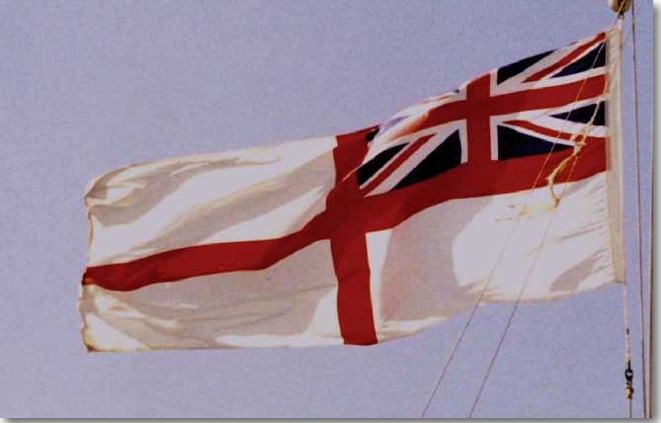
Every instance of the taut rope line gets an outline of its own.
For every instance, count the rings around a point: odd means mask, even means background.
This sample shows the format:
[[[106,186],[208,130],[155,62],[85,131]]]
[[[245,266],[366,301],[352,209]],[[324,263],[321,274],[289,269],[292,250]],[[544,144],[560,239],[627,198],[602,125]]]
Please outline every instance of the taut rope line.
[[[435,386],[430,395],[424,408],[420,418],[424,418],[439,388],[456,353],[458,347],[462,341],[468,328],[473,320],[477,309],[481,303],[487,290],[504,255],[505,250],[511,241],[512,237],[518,226],[525,211],[533,192],[537,187],[546,166],[562,133],[567,126],[571,113],[570,111],[562,126],[559,130],[538,172],[532,185],[529,189],[525,198],[523,206],[514,219],[514,224],[509,232],[505,242],[487,279],[484,284],[476,301],[472,307],[468,318],[464,324],[445,362]],[[577,101],[584,89],[587,82],[588,76],[586,76],[578,90],[575,98],[573,102]],[[617,20],[615,17],[610,26],[609,31],[615,28]],[[549,178],[549,187],[552,193],[553,180]],[[607,85],[600,96],[602,96],[607,93]],[[592,65],[594,66],[599,55],[598,53]],[[595,112],[592,119],[593,121],[598,108],[595,108]],[[576,149],[574,153],[571,157],[575,157],[577,154]],[[600,47],[599,53],[605,46],[605,44]],[[552,196],[555,200],[553,193]]]
[[[516,302],[511,311],[507,321],[505,327],[481,384],[477,395],[473,403],[469,416],[472,417],[483,392],[483,390],[489,377],[502,346],[529,281],[539,255],[539,253],[534,258],[533,265],[529,270],[520,291]],[[559,199],[553,192],[553,186],[554,180],[558,173],[562,170],[572,161],[571,169],[566,181],[567,183],[574,170],[580,156],[581,151],[590,128],[593,124],[597,114],[598,109],[596,107],[590,120],[583,129],[583,139],[577,142],[573,154],[559,164],[549,176],[549,186],[554,202],[558,203]],[[631,386],[631,382],[633,375],[631,368],[630,358],[630,349],[628,315],[629,314],[625,295],[624,309],[625,319],[625,341],[627,353],[627,368],[625,374],[627,381],[627,397],[629,404],[629,412],[631,417],[631,401],[633,393]],[[557,215],[554,208],[554,213],[546,228],[542,241],[538,250],[542,248],[548,235],[554,219]],[[605,87],[604,93],[608,90],[613,81],[609,80],[607,87]],[[626,284],[624,284],[623,294],[626,290]],[[563,194],[567,188],[566,184],[563,189]],[[609,75],[613,74],[611,69]],[[620,44],[620,54],[622,50]]]
[[[473,416],[496,360],[499,354],[505,339],[522,299],[526,289],[530,281],[532,273],[535,267],[539,257],[539,252],[543,247],[550,232],[550,230],[557,214],[556,212],[557,208],[553,208],[553,213],[543,234],[542,239],[538,248],[531,267],[527,271],[524,281],[519,291],[517,299],[509,314],[505,327],[497,345],[496,349],[492,355],[489,365],[480,385],[477,395],[470,410],[469,417]],[[598,108],[595,108],[590,120],[583,129],[583,138],[579,141],[575,141],[577,146],[571,156],[561,162],[551,174],[554,178],[559,171],[565,168],[571,160],[571,167],[566,179],[561,195],[557,197],[553,195],[554,204],[557,206],[567,189],[567,184],[573,173],[580,157],[580,153],[598,112]],[[605,93],[609,88],[605,87]],[[553,180],[549,178],[550,184]]]

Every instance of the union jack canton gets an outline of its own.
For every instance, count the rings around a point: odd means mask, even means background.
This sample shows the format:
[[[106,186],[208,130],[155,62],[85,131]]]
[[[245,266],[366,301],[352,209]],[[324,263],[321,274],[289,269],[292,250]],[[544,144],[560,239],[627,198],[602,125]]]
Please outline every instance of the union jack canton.
[[[559,153],[573,148],[578,141],[603,143],[606,136],[605,98],[607,89],[607,33],[601,33],[591,38],[580,41],[563,48],[539,54],[493,70],[463,85],[455,91],[427,99],[402,111],[377,128],[370,143],[368,153],[357,171],[358,181],[362,192],[368,196],[386,193],[434,178],[453,169],[464,167],[472,168],[473,172],[466,172],[466,177],[493,180],[495,194],[501,191],[498,186],[505,173],[526,171],[525,163],[517,160],[531,156]]]

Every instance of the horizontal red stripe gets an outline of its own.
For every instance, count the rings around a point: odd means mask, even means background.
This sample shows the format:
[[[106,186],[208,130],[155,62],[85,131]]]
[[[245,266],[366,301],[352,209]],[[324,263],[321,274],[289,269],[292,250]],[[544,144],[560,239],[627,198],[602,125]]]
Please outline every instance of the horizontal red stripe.
[[[485,107],[485,113],[492,115],[501,115],[530,110],[550,109],[562,107],[577,101],[594,98],[603,95],[606,85],[606,75],[598,75],[584,80],[558,86],[545,87],[504,94],[492,97],[478,107]],[[429,111],[426,116],[406,130],[409,134],[456,120],[465,119],[470,108],[475,106],[464,100],[442,105]]]
[[[82,284],[95,284],[111,290],[124,291],[133,290],[156,283],[178,281],[193,277],[244,270],[257,270],[267,268],[303,247],[315,241],[309,232],[299,232],[279,239],[209,244],[182,248],[156,254],[124,263],[87,267]]]
[[[599,97],[604,94],[606,86],[606,77],[603,75],[598,75],[584,80],[558,86],[538,88],[524,91],[504,94],[496,96],[491,98],[489,104],[489,115],[501,115],[530,110],[551,109],[565,106],[577,101]]]
[[[531,190],[545,158],[545,154],[495,162],[478,169],[467,166],[460,166],[429,180],[380,195],[367,197],[360,205],[363,213],[372,217],[366,222],[365,230],[369,232],[390,229],[415,214],[427,208],[447,201],[467,198],[471,198]],[[606,146],[604,142],[586,144],[569,180],[567,177],[567,169],[559,174],[555,181],[578,181],[606,170]],[[551,154],[536,188],[546,184],[545,178],[565,158],[571,154],[571,150],[564,150]]]
[[[180,248],[155,254],[127,262],[87,267],[83,277],[83,284],[95,284],[111,290],[124,291],[133,290],[156,283],[180,281],[188,278],[228,272],[265,269],[304,247],[322,239],[326,239],[338,222],[328,222],[329,214],[323,213],[313,218],[301,231],[276,239],[217,243]]]
[[[414,214],[434,205],[450,200],[509,193],[530,189],[545,157],[541,155],[496,162],[483,166],[481,170],[462,165],[432,179],[384,194],[367,197],[359,201],[337,202],[332,210],[328,210],[315,218],[299,232],[279,239],[209,244],[168,251],[129,262],[87,267],[82,284],[95,284],[111,290],[128,291],[156,283],[178,281],[193,277],[235,271],[264,269],[307,245],[318,240],[330,238],[332,232],[354,213],[365,215],[365,231],[376,231],[391,228]],[[605,142],[587,144],[570,180],[580,180],[605,170]],[[545,171],[544,177],[570,153],[566,150],[552,154]],[[564,181],[562,173],[557,180]],[[545,184],[544,179],[540,178],[540,184]]]

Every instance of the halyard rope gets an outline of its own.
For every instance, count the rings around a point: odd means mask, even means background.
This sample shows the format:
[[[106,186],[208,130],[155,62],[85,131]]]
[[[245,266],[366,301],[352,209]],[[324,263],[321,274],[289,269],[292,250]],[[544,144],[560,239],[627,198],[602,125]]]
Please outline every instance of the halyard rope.
[[[629,418],[632,418],[633,376],[633,372],[631,368],[631,354],[630,331],[628,304],[628,293],[627,284],[623,283],[623,301],[625,344],[625,361],[626,365],[625,374],[626,383],[625,387],[625,391],[628,404],[628,410]],[[514,316],[522,298],[526,287],[528,285],[530,275],[539,255],[538,253],[535,257],[532,268],[529,270],[516,302],[510,313],[505,327],[481,384],[477,395],[472,406],[469,417],[472,417],[501,348]],[[573,172],[580,155],[581,146],[575,149],[574,154],[567,159],[575,158],[571,170],[566,182],[569,180],[570,176]],[[540,250],[544,243],[556,214],[554,213],[551,220],[548,225],[540,246]],[[598,109],[596,107],[591,119],[585,127],[592,126]],[[555,169],[554,173],[565,167],[568,162],[566,159]],[[549,184],[555,201],[558,198],[553,194],[552,187],[552,181],[555,176],[552,173],[553,177],[549,177]],[[586,128],[584,137],[582,141],[579,145],[583,143],[590,128]],[[622,43],[620,46],[620,58],[622,50]],[[644,401],[646,395],[644,391],[643,397]],[[622,25],[620,20],[617,25]],[[567,189],[565,185],[563,192]],[[641,274],[642,272],[642,263],[641,265]]]
[[[532,264],[527,272],[522,285],[519,291],[517,299],[509,314],[507,322],[499,340],[495,351],[491,358],[489,365],[480,385],[477,395],[470,410],[469,417],[472,417],[483,392],[483,390],[490,375],[510,327],[516,312],[531,278],[530,278],[540,255],[539,253],[543,248],[553,223],[557,215],[556,211],[557,207],[553,209],[553,213],[546,227],[539,245],[536,249],[537,253],[534,257]],[[560,198],[554,196],[554,203],[557,206],[568,187],[567,183],[569,182],[580,157],[581,148],[577,148],[572,155],[567,158],[572,162],[570,170],[567,175]],[[585,139],[590,128],[593,124],[599,108],[595,107],[590,121],[586,124],[583,139],[577,142],[579,146],[585,143]],[[564,160],[558,166],[556,170],[560,168],[564,169],[568,161]]]
[[[505,250],[509,244],[513,234],[517,228],[524,210],[540,178],[561,135],[569,120],[570,112],[554,140],[550,149],[545,158],[532,186],[529,190],[524,202],[524,206],[517,215],[513,226],[509,233],[505,243],[501,250],[492,270],[479,295],[470,312],[469,316],[452,348],[436,383],[421,415],[424,418],[438,390],[456,353],[457,349],[463,338],[475,315],[477,308],[480,304],[502,259]],[[578,91],[574,103],[578,100],[587,82],[588,76],[586,75]],[[616,25],[617,18],[615,18],[611,24],[609,30],[612,30]],[[592,123],[598,109],[596,107],[591,122]],[[513,312],[508,320],[508,326],[512,319],[514,314]],[[472,414],[479,398],[473,404]],[[603,96],[608,87],[606,86],[601,96]],[[596,55],[593,67],[599,55]],[[505,332],[499,344],[501,344],[506,332]],[[605,47],[605,43],[599,48],[601,49]],[[552,183],[550,180],[548,184],[552,187]],[[578,157],[574,153],[571,157]],[[518,307],[518,300],[514,310]],[[486,376],[483,382],[486,383]],[[495,363],[495,355],[493,360]]]

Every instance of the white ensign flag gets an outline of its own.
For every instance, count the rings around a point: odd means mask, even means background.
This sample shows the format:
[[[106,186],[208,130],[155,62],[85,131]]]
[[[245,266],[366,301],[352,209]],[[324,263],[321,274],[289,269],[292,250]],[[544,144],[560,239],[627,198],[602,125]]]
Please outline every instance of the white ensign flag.
[[[89,261],[83,277],[81,303],[84,341],[90,350],[115,351],[173,348],[263,347],[345,344],[367,345],[413,334],[480,303],[541,301],[561,298],[624,280],[619,144],[619,31],[611,30],[562,48],[533,56],[482,75],[447,94],[430,98],[399,113],[382,124],[347,134],[232,152],[163,160],[128,166],[105,174],[91,183],[85,197],[90,227]]]

